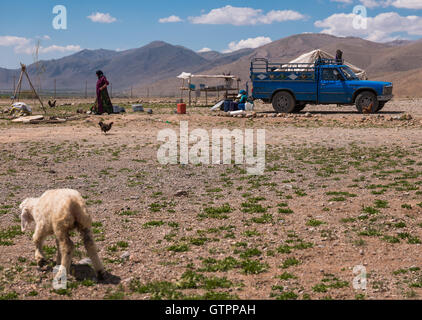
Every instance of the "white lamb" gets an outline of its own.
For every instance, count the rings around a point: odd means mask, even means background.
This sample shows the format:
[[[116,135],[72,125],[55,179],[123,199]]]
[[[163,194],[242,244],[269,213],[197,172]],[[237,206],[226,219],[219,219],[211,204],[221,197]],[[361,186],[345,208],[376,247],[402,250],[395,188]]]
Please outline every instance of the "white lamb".
[[[85,203],[82,197],[78,191],[69,189],[47,190],[40,198],[27,198],[20,204],[21,214],[21,225],[22,231],[26,231],[30,223],[34,221],[36,226],[33,238],[36,247],[35,254],[35,258],[39,266],[44,265],[46,261],[42,249],[43,243],[47,236],[54,234],[56,236],[57,252],[57,264],[65,267],[66,272],[69,273],[74,245],[69,234],[72,230],[76,229],[81,233],[86,250],[99,279],[103,278],[105,274],[104,267],[98,255],[91,228],[92,220],[87,211]]]

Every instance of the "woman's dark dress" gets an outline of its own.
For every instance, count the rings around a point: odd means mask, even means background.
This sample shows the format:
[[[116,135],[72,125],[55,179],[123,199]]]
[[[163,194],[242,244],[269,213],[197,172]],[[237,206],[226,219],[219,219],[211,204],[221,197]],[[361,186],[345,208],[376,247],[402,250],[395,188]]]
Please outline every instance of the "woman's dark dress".
[[[110,99],[107,88],[106,88],[102,90],[99,89],[105,85],[105,84],[109,85],[109,83],[106,78],[105,76],[102,76],[98,79],[96,87],[97,101],[97,113],[99,114],[103,114],[104,112],[109,114],[113,113],[113,106]]]

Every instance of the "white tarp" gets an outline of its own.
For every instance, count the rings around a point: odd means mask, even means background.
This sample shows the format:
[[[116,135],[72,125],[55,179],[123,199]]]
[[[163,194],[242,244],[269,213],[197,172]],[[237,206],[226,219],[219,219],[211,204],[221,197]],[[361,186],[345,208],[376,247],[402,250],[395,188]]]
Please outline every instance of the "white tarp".
[[[32,108],[28,105],[22,102],[15,102],[11,107],[9,111],[11,114],[15,114],[15,113],[23,115],[31,115],[32,113]]]
[[[335,57],[326,52],[322,50],[318,49],[304,54],[293,60],[289,62],[292,63],[298,63],[298,67],[301,67],[300,63],[315,63],[319,58],[324,59],[335,59]],[[355,66],[345,61],[344,64],[348,66],[361,80],[367,80],[367,76],[366,71],[362,69]],[[304,68],[308,67],[305,65],[303,65],[303,69]]]
[[[178,76],[177,77],[177,78],[184,79],[188,79],[193,76],[191,75],[193,74],[189,73],[183,72]]]

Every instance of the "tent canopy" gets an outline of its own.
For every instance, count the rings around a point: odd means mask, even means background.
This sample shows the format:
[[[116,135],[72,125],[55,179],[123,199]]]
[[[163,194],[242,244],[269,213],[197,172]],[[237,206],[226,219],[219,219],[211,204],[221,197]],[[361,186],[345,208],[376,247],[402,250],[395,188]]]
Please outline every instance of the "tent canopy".
[[[319,50],[314,50],[310,52],[306,53],[291,61],[289,62],[292,63],[315,63],[319,58],[324,59],[335,59],[335,57],[326,52],[322,50],[318,49]],[[368,79],[365,70],[364,70],[353,65],[345,61],[344,64],[348,66],[359,78],[359,79],[364,80]],[[304,67],[306,67],[305,64]]]
[[[230,75],[194,75],[190,73],[183,72],[176,78],[182,79],[197,78],[208,79],[206,78],[215,79],[228,79],[237,80],[237,77]]]

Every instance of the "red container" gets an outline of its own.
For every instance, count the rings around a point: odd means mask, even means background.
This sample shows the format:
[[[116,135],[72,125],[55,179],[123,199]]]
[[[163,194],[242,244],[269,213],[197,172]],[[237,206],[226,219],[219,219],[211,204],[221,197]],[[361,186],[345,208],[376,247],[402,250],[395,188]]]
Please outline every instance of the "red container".
[[[182,103],[178,104],[177,105],[177,113],[180,114],[186,114],[186,104]]]

